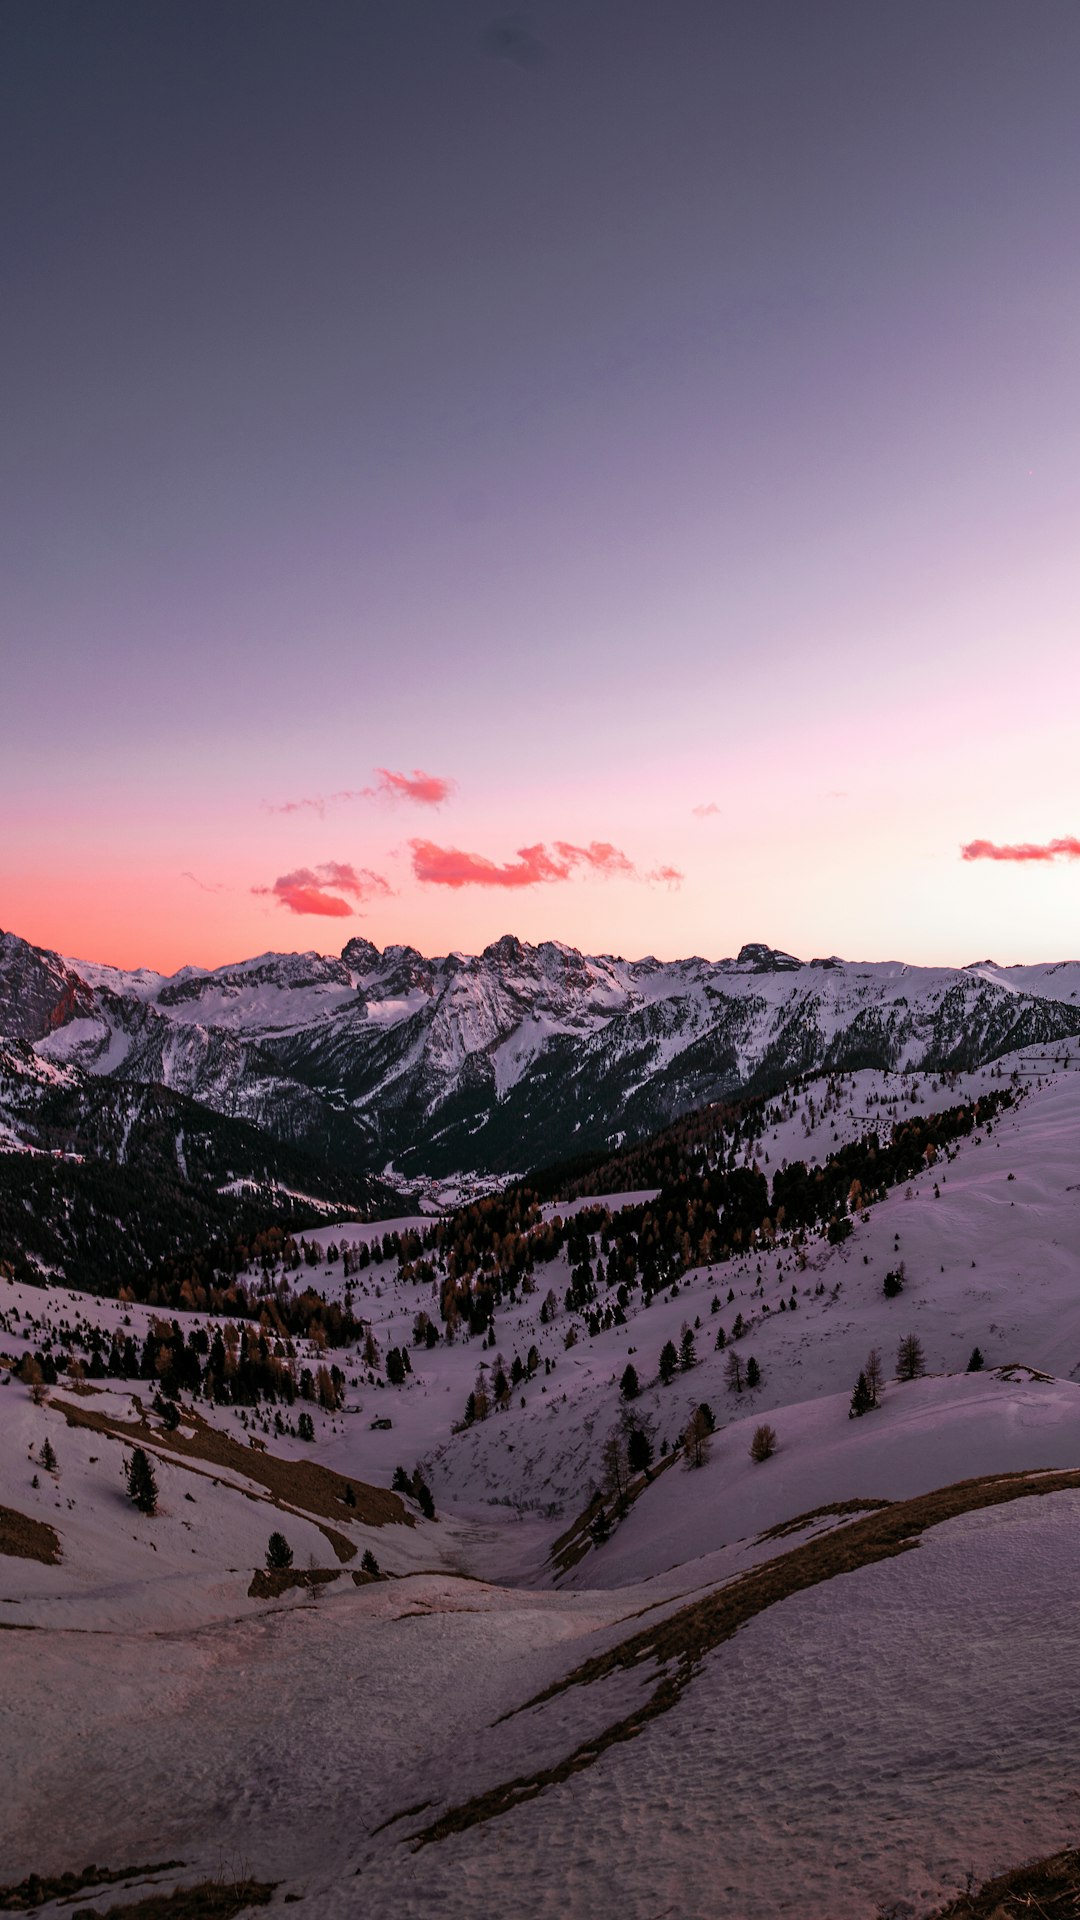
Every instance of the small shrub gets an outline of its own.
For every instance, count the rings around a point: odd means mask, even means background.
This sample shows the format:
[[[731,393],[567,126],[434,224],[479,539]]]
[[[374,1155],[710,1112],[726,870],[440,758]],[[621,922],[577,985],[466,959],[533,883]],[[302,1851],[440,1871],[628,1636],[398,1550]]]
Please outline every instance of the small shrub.
[[[750,1457],[756,1462],[763,1462],[773,1455],[777,1446],[777,1434],[772,1426],[766,1423],[756,1427],[750,1449]]]

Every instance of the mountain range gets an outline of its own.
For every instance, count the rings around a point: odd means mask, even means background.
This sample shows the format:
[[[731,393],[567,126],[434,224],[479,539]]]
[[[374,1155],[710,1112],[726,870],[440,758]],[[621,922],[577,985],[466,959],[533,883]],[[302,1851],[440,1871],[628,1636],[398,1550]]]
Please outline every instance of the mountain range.
[[[135,1093],[193,1103],[207,1128],[215,1116],[241,1123],[264,1143],[268,1169],[282,1151],[302,1156],[310,1191],[346,1180],[355,1204],[364,1181],[415,1189],[427,1183],[505,1176],[641,1139],[689,1110],[717,1100],[770,1091],[803,1074],[843,1069],[973,1069],[1011,1050],[1080,1034],[1080,961],[1004,967],[988,960],[956,968],[796,957],[755,942],[730,959],[632,960],[504,936],[478,954],[427,958],[411,947],[351,939],[339,954],[273,953],[211,969],[186,967],[171,976],[66,958],[0,932],[0,1141],[11,1147],[40,1144],[43,1123],[59,1102],[115,1116],[99,1126],[96,1150],[121,1160]]]

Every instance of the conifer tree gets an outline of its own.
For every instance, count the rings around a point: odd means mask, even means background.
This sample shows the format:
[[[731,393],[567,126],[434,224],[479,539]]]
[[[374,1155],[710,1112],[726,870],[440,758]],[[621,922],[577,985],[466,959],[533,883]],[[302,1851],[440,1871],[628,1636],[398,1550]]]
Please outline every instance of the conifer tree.
[[[741,1394],[744,1385],[743,1372],[743,1365],[740,1355],[732,1348],[728,1354],[725,1370],[725,1380],[728,1390]]]
[[[624,1399],[628,1401],[635,1399],[640,1391],[639,1378],[632,1363],[628,1363],[621,1378],[620,1385],[620,1391]]]
[[[682,1331],[680,1344],[679,1363],[681,1370],[686,1371],[691,1370],[696,1364],[696,1352],[694,1332],[689,1326],[685,1326]]]
[[[653,1447],[648,1431],[643,1427],[634,1424],[628,1435],[628,1463],[633,1472],[647,1472],[653,1460]]]
[[[266,1568],[273,1571],[286,1570],[292,1566],[294,1555],[284,1535],[279,1531],[273,1531],[269,1537],[265,1557]]]
[[[974,1346],[968,1362],[966,1371],[971,1372],[975,1372],[983,1370],[984,1364],[984,1357],[979,1346]]]
[[[379,1564],[371,1549],[366,1549],[361,1560],[361,1567],[364,1572],[375,1578],[381,1577]]]
[[[699,1468],[705,1465],[711,1448],[713,1430],[707,1408],[702,1405],[694,1409],[684,1433],[684,1463],[688,1469]]]
[[[770,1424],[762,1424],[756,1428],[750,1448],[750,1456],[756,1462],[760,1463],[771,1457],[777,1447],[777,1434]]]
[[[58,1460],[50,1440],[46,1436],[39,1453],[39,1459],[41,1466],[51,1473],[56,1473],[58,1469]]]
[[[157,1513],[158,1490],[152,1464],[146,1452],[140,1447],[135,1447],[126,1469],[126,1477],[129,1496],[139,1510],[150,1517]]]
[[[867,1386],[870,1392],[872,1408],[878,1408],[883,1384],[883,1366],[880,1350],[874,1346],[868,1353],[864,1368]]]
[[[665,1344],[661,1352],[659,1363],[659,1374],[661,1382],[666,1385],[670,1383],[678,1367],[679,1357],[673,1342],[669,1340]]]
[[[754,1356],[750,1356],[747,1360],[745,1378],[747,1388],[753,1392],[761,1383],[761,1370]]]
[[[866,1377],[865,1372],[860,1372],[852,1395],[849,1410],[849,1418],[861,1417],[873,1408],[874,1403]]]
[[[925,1361],[921,1343],[916,1335],[910,1334],[901,1339],[897,1351],[897,1378],[903,1381],[912,1381],[925,1373]]]

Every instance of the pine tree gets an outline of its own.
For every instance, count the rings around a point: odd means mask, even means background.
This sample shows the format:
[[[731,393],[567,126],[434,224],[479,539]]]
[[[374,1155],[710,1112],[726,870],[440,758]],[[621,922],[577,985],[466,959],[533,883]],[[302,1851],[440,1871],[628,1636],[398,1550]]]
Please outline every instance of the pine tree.
[[[849,1410],[849,1418],[861,1417],[873,1408],[875,1403],[872,1397],[865,1373],[860,1372],[852,1395]]]
[[[58,1460],[50,1440],[46,1436],[39,1453],[39,1460],[42,1467],[47,1471],[55,1474],[58,1470]]]
[[[681,1370],[686,1371],[691,1370],[696,1364],[696,1352],[694,1332],[689,1326],[685,1326],[682,1331],[680,1346],[679,1363]]]
[[[653,1445],[646,1428],[636,1425],[631,1428],[628,1438],[628,1463],[633,1472],[647,1472],[653,1460]]]
[[[402,1466],[398,1465],[394,1471],[392,1479],[392,1490],[409,1495],[412,1493],[412,1482]]]
[[[666,1385],[670,1383],[678,1367],[679,1357],[673,1342],[669,1340],[662,1349],[659,1362],[659,1374],[661,1382]]]
[[[411,1492],[419,1505],[422,1513],[429,1520],[435,1520],[435,1507],[432,1494],[418,1467],[413,1474],[411,1485]]]
[[[381,1577],[379,1564],[371,1549],[366,1549],[361,1560],[361,1567],[364,1572],[375,1578]]]
[[[708,1459],[711,1446],[713,1431],[706,1406],[702,1405],[693,1411],[683,1436],[685,1465],[689,1469],[703,1467]]]
[[[632,1363],[628,1363],[621,1378],[620,1385],[620,1391],[624,1399],[629,1401],[638,1397],[640,1390],[639,1380],[635,1369]]]
[[[313,1420],[309,1413],[302,1411],[298,1417],[297,1428],[299,1439],[309,1442],[313,1442],[315,1437]]]
[[[983,1355],[979,1346],[974,1346],[966,1368],[967,1372],[975,1372],[983,1370],[985,1364]]]
[[[284,1535],[279,1531],[273,1531],[269,1537],[265,1557],[266,1568],[270,1570],[286,1570],[292,1566],[294,1557],[293,1552]]]
[[[745,1378],[747,1388],[753,1392],[761,1383],[761,1371],[755,1358],[751,1355],[747,1361]]]
[[[876,1409],[879,1404],[883,1383],[883,1366],[880,1350],[874,1346],[868,1353],[864,1368],[867,1386],[870,1393],[872,1407]]]
[[[725,1380],[728,1390],[741,1393],[744,1385],[742,1360],[738,1353],[733,1349],[729,1351],[725,1369]]]
[[[152,1516],[157,1513],[158,1490],[152,1464],[145,1451],[140,1447],[135,1447],[126,1469],[126,1477],[129,1496],[138,1509],[146,1515]]]
[[[903,1381],[912,1381],[925,1373],[925,1361],[921,1343],[916,1335],[910,1334],[899,1341],[897,1352],[897,1378]]]

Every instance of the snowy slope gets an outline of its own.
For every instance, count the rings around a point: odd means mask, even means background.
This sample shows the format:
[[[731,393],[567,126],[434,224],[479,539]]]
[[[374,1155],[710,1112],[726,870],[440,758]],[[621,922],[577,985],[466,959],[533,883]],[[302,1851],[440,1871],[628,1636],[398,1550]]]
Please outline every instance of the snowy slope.
[[[109,1383],[82,1400],[62,1383],[37,1407],[22,1384],[0,1375],[0,1505],[54,1525],[64,1553],[57,1566],[0,1555],[0,1623],[7,1625],[0,1747],[10,1785],[0,1823],[9,1875],[178,1856],[191,1880],[242,1864],[329,1916],[472,1915],[478,1902],[537,1917],[707,1915],[713,1920],[866,1920],[881,1908],[920,1917],[964,1883],[1072,1838],[1080,1673],[1073,1600],[1080,1571],[1080,1486],[988,1505],[927,1526],[911,1549],[776,1592],[693,1664],[664,1712],[648,1707],[666,1669],[650,1656],[578,1683],[573,1671],[647,1629],[738,1592],[744,1579],[863,1520],[827,1514],[771,1539],[764,1531],[837,1501],[903,1501],[973,1476],[1080,1469],[1080,1051],[1075,1044],[1016,1055],[956,1080],[865,1071],[810,1084],[769,1106],[753,1156],[820,1158],[865,1130],[1014,1080],[1019,1102],[911,1185],[872,1207],[844,1244],[754,1256],[686,1273],[673,1297],[633,1298],[626,1325],[564,1345],[570,1314],[539,1322],[549,1276],[561,1301],[566,1261],[539,1270],[537,1292],[499,1310],[496,1351],[466,1337],[430,1350],[411,1344],[414,1316],[432,1297],[385,1260],[344,1278],[340,1246],[383,1239],[386,1222],[316,1228],[303,1282],[352,1296],[380,1346],[409,1344],[413,1375],[397,1388],[349,1354],[345,1408],[315,1414],[315,1445],[271,1435],[262,1412],[197,1403],[198,1415],[242,1443],[261,1436],[286,1461],[316,1458],[358,1484],[387,1487],[396,1466],[423,1462],[437,1498],[436,1522],[374,1527],[336,1513],[333,1527],[395,1577],[357,1588],[312,1513],[277,1510],[243,1468],[171,1458],[160,1425],[162,1514],[144,1520],[122,1497],[122,1441],[67,1422],[65,1400],[128,1420],[147,1383]],[[644,1489],[606,1541],[560,1572],[549,1551],[601,1480],[601,1445],[621,1407],[618,1380],[631,1352],[644,1384],[634,1411],[672,1441],[694,1405],[708,1399],[719,1421],[709,1460],[697,1471],[677,1460]],[[153,1309],[0,1279],[0,1351],[14,1361],[80,1318],[144,1338]],[[478,1369],[536,1344],[541,1365],[502,1413],[455,1433]],[[887,1376],[901,1334],[922,1339],[928,1376],[887,1386],[878,1411],[849,1420],[850,1388],[871,1344],[882,1348]],[[247,1591],[273,1525],[334,1580],[261,1599]],[[753,1397],[728,1392],[713,1330],[741,1311],[764,1379]],[[455,1832],[452,1809],[547,1769],[551,1782],[488,1819],[485,1800]],[[661,1344],[696,1323],[698,1364],[662,1388],[654,1377]],[[766,1417],[779,1435],[773,1459],[751,1462],[749,1437]],[[887,1301],[880,1282],[903,1259],[903,1293]],[[46,1435],[60,1460],[56,1478],[38,1464]],[[628,1714],[636,1732],[605,1747],[610,1727]],[[441,1815],[452,1830],[416,1845]],[[963,1371],[976,1342],[988,1368]]]

